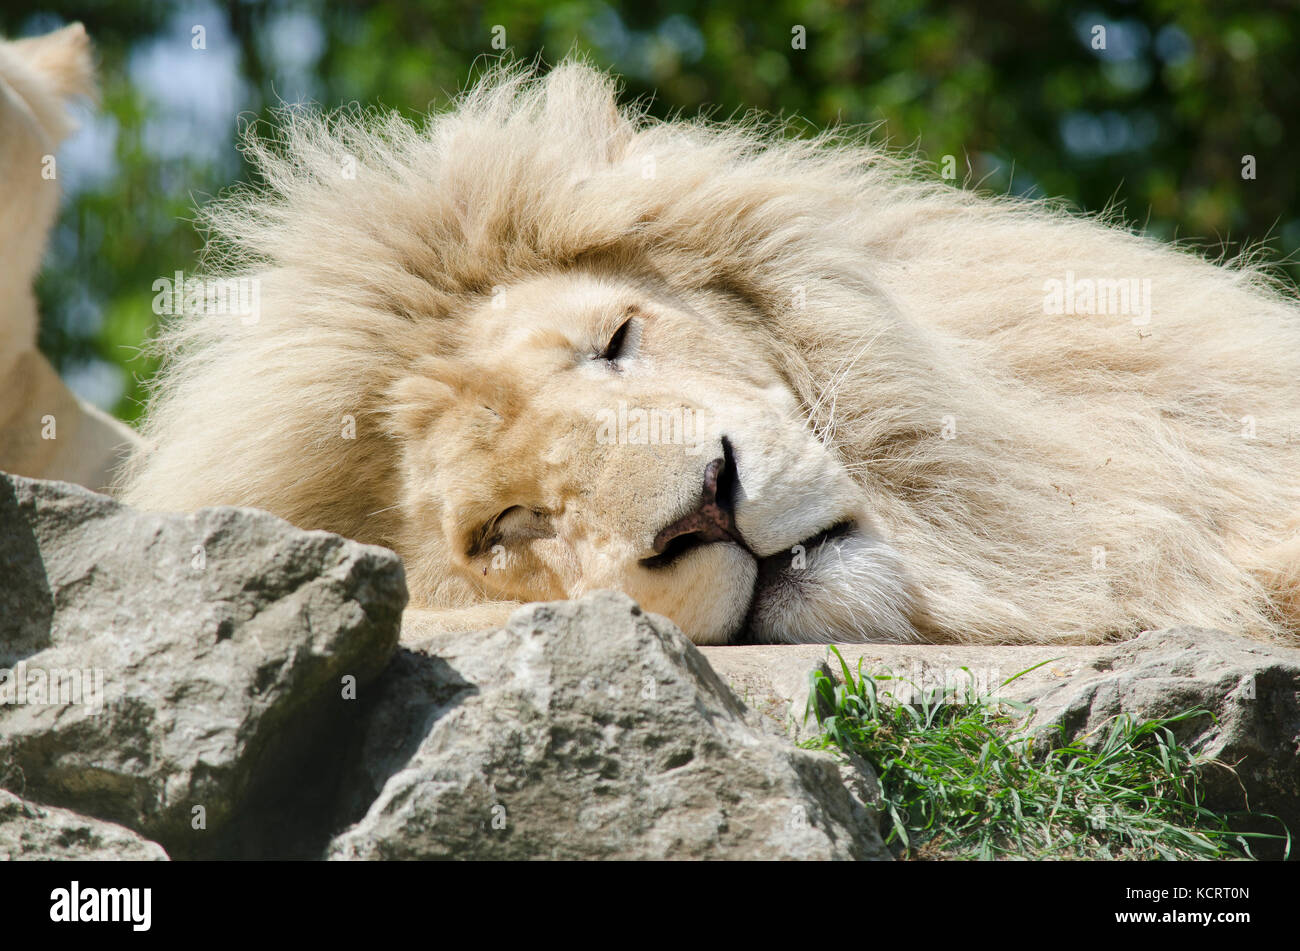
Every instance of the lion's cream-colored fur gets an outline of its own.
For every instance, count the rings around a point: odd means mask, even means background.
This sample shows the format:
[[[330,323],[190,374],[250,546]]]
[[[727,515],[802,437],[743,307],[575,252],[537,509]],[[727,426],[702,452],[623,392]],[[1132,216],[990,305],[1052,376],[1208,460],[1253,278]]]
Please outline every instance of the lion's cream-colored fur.
[[[58,181],[49,164],[56,148],[72,129],[67,100],[94,92],[94,82],[88,42],[83,28],[78,24],[44,36],[16,41],[0,40],[0,176],[0,300],[0,376],[17,355],[35,347],[37,327],[36,303],[31,289],[58,206]]]
[[[1040,202],[989,199],[945,184],[907,160],[843,137],[797,142],[754,126],[656,121],[617,107],[611,80],[582,64],[566,63],[541,79],[499,69],[422,129],[390,115],[288,113],[280,130],[247,143],[265,184],[209,208],[212,272],[260,279],[260,320],[194,314],[166,330],[167,361],[145,429],[157,450],[137,459],[124,495],[138,505],[183,510],[221,502],[262,506],[295,522],[401,548],[400,448],[386,423],[388,394],[419,355],[463,345],[461,316],[503,286],[602,260],[655,276],[684,295],[705,291],[733,303],[748,332],[762,334],[816,433],[853,475],[880,534],[905,560],[926,610],[925,637],[973,643],[1088,642],[1181,622],[1282,639],[1296,635],[1300,477],[1300,306],[1255,268],[1229,267]],[[1150,313],[1057,313],[1044,301],[1055,282],[1132,280],[1149,285]],[[414,602],[463,608],[474,601],[466,585],[420,575]],[[339,438],[351,416],[356,438]]]
[[[137,440],[132,429],[74,396],[37,348],[37,310],[33,286],[58,207],[59,183],[54,152],[73,127],[68,104],[75,97],[92,97],[95,90],[91,47],[80,23],[40,36],[9,42],[0,37],[0,469],[32,477],[73,481],[101,491],[111,483],[115,468]]]

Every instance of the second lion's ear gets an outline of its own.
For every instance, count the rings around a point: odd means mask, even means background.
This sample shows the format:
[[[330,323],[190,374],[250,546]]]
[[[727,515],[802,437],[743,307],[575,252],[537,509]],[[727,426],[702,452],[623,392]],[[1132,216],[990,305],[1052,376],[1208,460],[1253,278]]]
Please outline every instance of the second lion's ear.
[[[38,36],[11,41],[10,47],[64,99],[82,96],[94,99],[97,94],[92,46],[83,25],[78,21],[58,30]]]
[[[4,64],[0,62],[0,85],[11,85],[44,132],[55,142],[61,141],[76,127],[67,105],[76,97],[96,98],[93,53],[89,39],[81,23],[75,23],[59,30],[39,36],[7,42],[0,38],[0,44],[7,54],[12,54],[19,74],[7,75]]]

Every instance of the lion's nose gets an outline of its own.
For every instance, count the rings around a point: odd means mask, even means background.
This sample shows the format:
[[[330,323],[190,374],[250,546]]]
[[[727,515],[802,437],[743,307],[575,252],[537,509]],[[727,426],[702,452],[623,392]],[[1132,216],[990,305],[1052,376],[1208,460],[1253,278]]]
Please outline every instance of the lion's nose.
[[[723,436],[722,443],[723,455],[710,461],[705,468],[700,502],[695,510],[671,523],[658,532],[652,544],[657,555],[654,561],[666,563],[689,550],[700,545],[729,540],[744,546],[744,542],[734,524],[734,509],[736,489],[736,480],[734,458],[729,441]]]

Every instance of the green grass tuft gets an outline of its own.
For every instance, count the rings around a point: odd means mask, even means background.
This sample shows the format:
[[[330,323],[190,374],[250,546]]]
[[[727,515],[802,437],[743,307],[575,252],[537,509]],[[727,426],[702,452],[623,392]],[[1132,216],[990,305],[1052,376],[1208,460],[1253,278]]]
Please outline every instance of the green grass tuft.
[[[1066,742],[1059,730],[1031,733],[1022,728],[1030,708],[1018,702],[942,690],[916,691],[912,702],[901,702],[881,688],[904,682],[884,674],[863,674],[860,661],[856,677],[835,648],[845,683],[814,670],[807,714],[816,716],[821,734],[803,744],[810,748],[836,748],[859,755],[874,767],[883,789],[885,842],[901,858],[1215,859],[1253,858],[1250,839],[1281,840],[1289,856],[1290,835],[1232,832],[1225,817],[1205,808],[1197,769],[1208,763],[1178,744],[1171,725],[1210,714],[1199,707],[1171,717],[1139,722],[1124,714],[1105,723],[1103,740],[1090,749],[1081,738]]]

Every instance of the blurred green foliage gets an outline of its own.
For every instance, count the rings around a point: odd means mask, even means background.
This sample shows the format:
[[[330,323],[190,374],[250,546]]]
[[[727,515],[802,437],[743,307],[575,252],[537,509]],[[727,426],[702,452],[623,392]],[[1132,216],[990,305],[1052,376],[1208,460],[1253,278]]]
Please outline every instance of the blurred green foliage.
[[[722,117],[756,108],[806,120],[807,129],[835,122],[874,125],[874,135],[938,161],[953,155],[959,178],[987,190],[1062,197],[1089,211],[1115,206],[1153,233],[1229,254],[1264,242],[1282,271],[1300,277],[1300,176],[1296,157],[1300,152],[1300,16],[1294,3],[1153,0],[1118,2],[851,0],[594,3],[571,0],[420,0],[376,3],[258,2],[139,3],[53,0],[38,13],[0,10],[0,33],[29,36],[72,20],[84,21],[100,53],[102,104],[60,156],[66,203],[38,288],[44,313],[40,344],[80,393],[130,419],[140,413],[141,385],[156,368],[136,353],[152,326],[153,281],[192,267],[202,240],[191,223],[192,209],[248,173],[235,147],[239,123],[284,101],[379,104],[413,115],[442,106],[496,50],[494,35],[517,57],[554,63],[573,50],[623,75],[628,97],[647,97],[654,115],[710,113]],[[1256,157],[1256,179],[1242,179],[1245,155]],[[1092,48],[1097,25],[1106,30],[1106,49]],[[194,50],[195,27],[202,27],[205,48]],[[806,48],[795,48],[799,26],[806,32]]]

